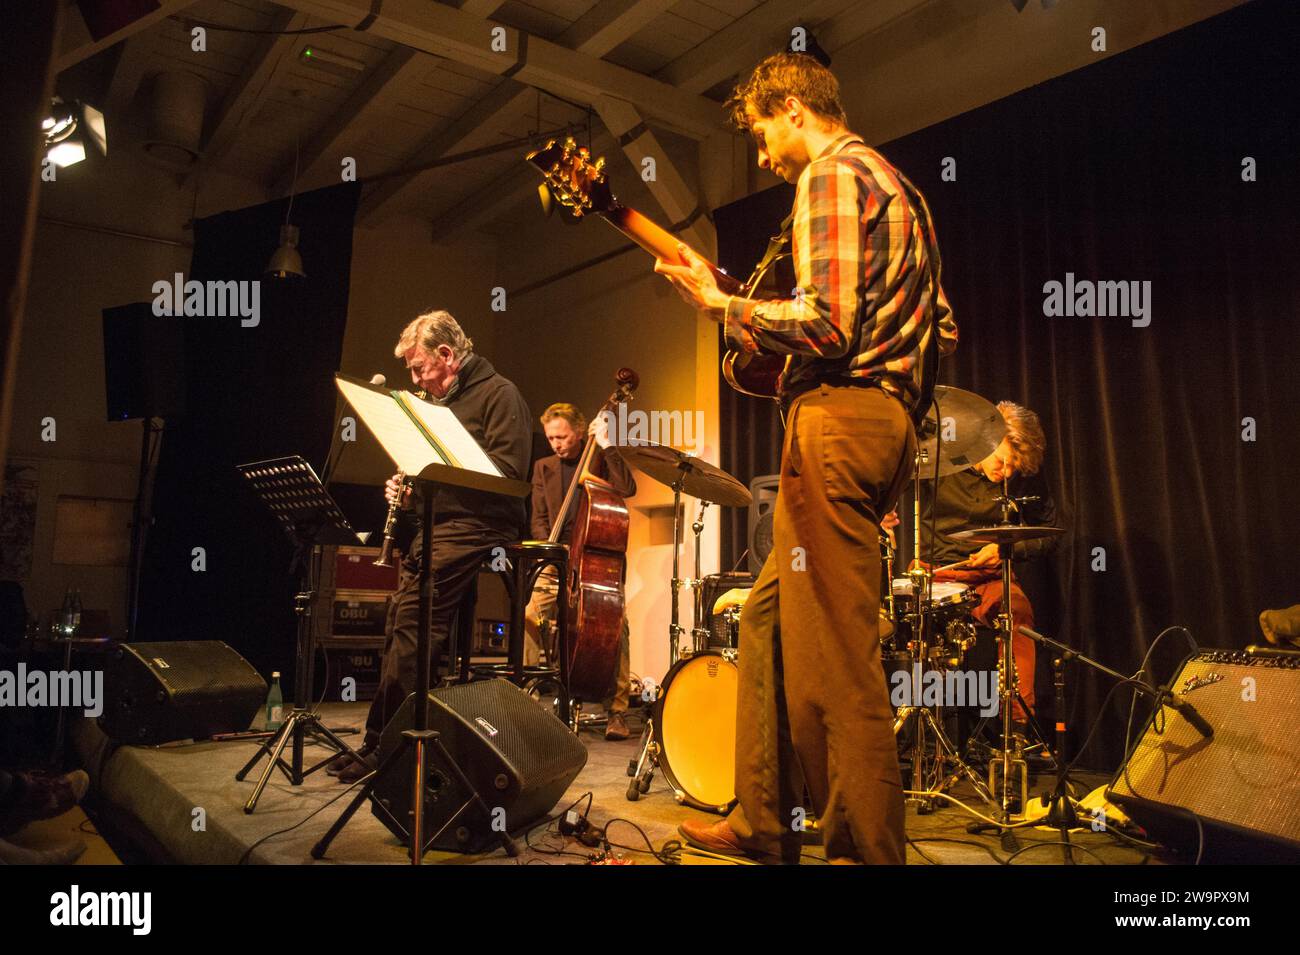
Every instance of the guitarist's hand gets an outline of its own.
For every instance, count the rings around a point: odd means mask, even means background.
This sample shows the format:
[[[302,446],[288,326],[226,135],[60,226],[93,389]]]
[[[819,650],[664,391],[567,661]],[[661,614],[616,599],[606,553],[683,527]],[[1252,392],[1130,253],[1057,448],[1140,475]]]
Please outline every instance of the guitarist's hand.
[[[725,312],[730,296],[721,291],[712,272],[707,263],[685,245],[680,243],[676,250],[686,265],[673,265],[660,260],[656,260],[655,271],[668,279],[687,303],[698,309],[706,311],[716,320],[721,321],[725,316]]]

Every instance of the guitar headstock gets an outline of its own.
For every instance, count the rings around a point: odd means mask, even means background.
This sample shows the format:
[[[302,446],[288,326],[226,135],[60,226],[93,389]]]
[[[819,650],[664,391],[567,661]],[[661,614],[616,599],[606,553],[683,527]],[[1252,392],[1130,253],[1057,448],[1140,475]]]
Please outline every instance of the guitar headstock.
[[[529,153],[525,158],[542,173],[546,185],[554,198],[575,217],[610,211],[618,204],[612,195],[604,169],[605,161],[602,157],[593,163],[587,147],[578,147],[571,137],[561,144],[553,140],[542,147]]]

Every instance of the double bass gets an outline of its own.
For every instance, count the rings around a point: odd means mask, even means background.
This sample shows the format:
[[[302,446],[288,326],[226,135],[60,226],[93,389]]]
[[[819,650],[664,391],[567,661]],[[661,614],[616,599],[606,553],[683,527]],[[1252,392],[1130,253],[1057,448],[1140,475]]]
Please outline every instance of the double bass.
[[[550,543],[558,543],[568,515],[574,513],[572,534],[569,543],[567,637],[569,656],[569,696],[578,700],[597,701],[609,696],[616,679],[625,606],[624,584],[629,523],[628,510],[622,497],[590,470],[597,443],[589,436],[548,538]],[[633,370],[623,367],[616,375],[617,387],[597,414],[614,411],[619,404],[629,401],[640,380]]]

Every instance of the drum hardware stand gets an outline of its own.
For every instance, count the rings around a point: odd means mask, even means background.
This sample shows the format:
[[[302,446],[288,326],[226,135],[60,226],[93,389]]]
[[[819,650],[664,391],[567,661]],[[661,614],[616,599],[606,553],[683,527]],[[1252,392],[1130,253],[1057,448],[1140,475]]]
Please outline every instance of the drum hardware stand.
[[[915,716],[911,768],[911,795],[905,800],[916,805],[918,814],[928,814],[938,808],[938,800],[931,794],[944,792],[964,776],[972,785],[982,800],[992,806],[994,798],[976,772],[963,760],[943,729],[941,718],[942,707],[928,708],[913,698],[911,705],[900,708],[892,725],[895,737],[911,718]],[[913,598],[911,611],[908,615],[913,666],[920,666],[920,674],[909,668],[909,678],[913,680],[914,695],[917,688],[916,675],[923,681],[925,671],[930,662],[927,632],[929,625],[932,572],[920,559],[921,539],[920,475],[928,459],[928,449],[919,446],[914,461],[913,488],[913,559],[907,573],[912,582]],[[933,790],[927,783],[926,727],[933,733],[935,751],[930,779],[935,783]],[[945,766],[950,763],[953,769],[945,776]],[[893,607],[892,576],[889,601]]]
[[[671,485],[673,492],[673,567],[671,584],[670,667],[677,663],[682,654],[680,642],[686,631],[680,624],[680,590],[686,586],[694,591],[693,610],[692,646],[687,655],[707,649],[707,631],[701,628],[699,593],[703,582],[700,577],[701,565],[701,536],[704,526],[704,515],[709,502],[701,500],[700,514],[692,525],[694,540],[695,578],[680,579],[681,492],[687,471],[686,464],[679,464],[679,478]],[[630,801],[636,801],[640,795],[648,792],[659,761],[659,746],[654,740],[654,721],[652,715],[647,715],[641,736],[639,755],[628,762],[627,775],[631,777],[625,796]]]
[[[701,536],[705,525],[704,518],[709,502],[701,499],[699,513],[692,525],[694,536],[694,579],[687,582],[693,590],[693,621],[692,640],[694,653],[701,653],[707,650],[710,631],[705,625],[706,619],[706,612],[701,603],[703,583],[701,564]]]
[[[254,490],[285,528],[297,546],[291,569],[299,571],[300,585],[294,601],[297,629],[293,708],[277,732],[264,742],[234,778],[241,783],[264,756],[270,757],[244,808],[246,815],[254,812],[274,770],[278,768],[293,786],[300,786],[304,780],[342,754],[355,757],[354,751],[336,735],[310,707],[314,667],[315,645],[311,606],[315,598],[314,585],[319,575],[321,543],[355,543],[358,538],[308,463],[297,455],[239,466],[238,470],[251,482]],[[333,747],[327,758],[304,770],[304,737],[309,734]],[[292,739],[291,762],[286,763],[281,754]]]
[[[1020,846],[1014,832],[1004,824],[1011,819],[1011,777],[1014,770],[1020,776],[1020,811],[1022,816],[1028,806],[1028,766],[1024,756],[1024,737],[1013,731],[1013,698],[1024,702],[1019,693],[1018,676],[1015,666],[1012,639],[1014,628],[1011,604],[1012,568],[1015,543],[1005,540],[998,543],[1002,589],[996,629],[1000,634],[1001,646],[999,698],[1001,708],[1002,738],[1000,750],[994,750],[988,766],[989,789],[998,792],[1000,771],[1000,796],[998,803],[1003,824],[997,827],[1004,849],[1015,852]],[[997,500],[1002,510],[1002,526],[1010,525],[1011,510],[1021,513],[1016,500],[1009,495],[1008,480],[1004,475],[1002,494]],[[972,834],[993,828],[990,824],[976,823],[967,827]]]

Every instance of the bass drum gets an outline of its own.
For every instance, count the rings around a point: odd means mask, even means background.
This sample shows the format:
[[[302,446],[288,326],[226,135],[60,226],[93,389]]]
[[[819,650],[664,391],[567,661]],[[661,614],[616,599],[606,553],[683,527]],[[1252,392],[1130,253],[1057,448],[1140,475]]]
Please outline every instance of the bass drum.
[[[735,758],[738,670],[735,651],[704,652],[679,660],[666,675],[654,707],[653,716],[659,765],[678,802],[701,809],[726,814],[735,802]]]

